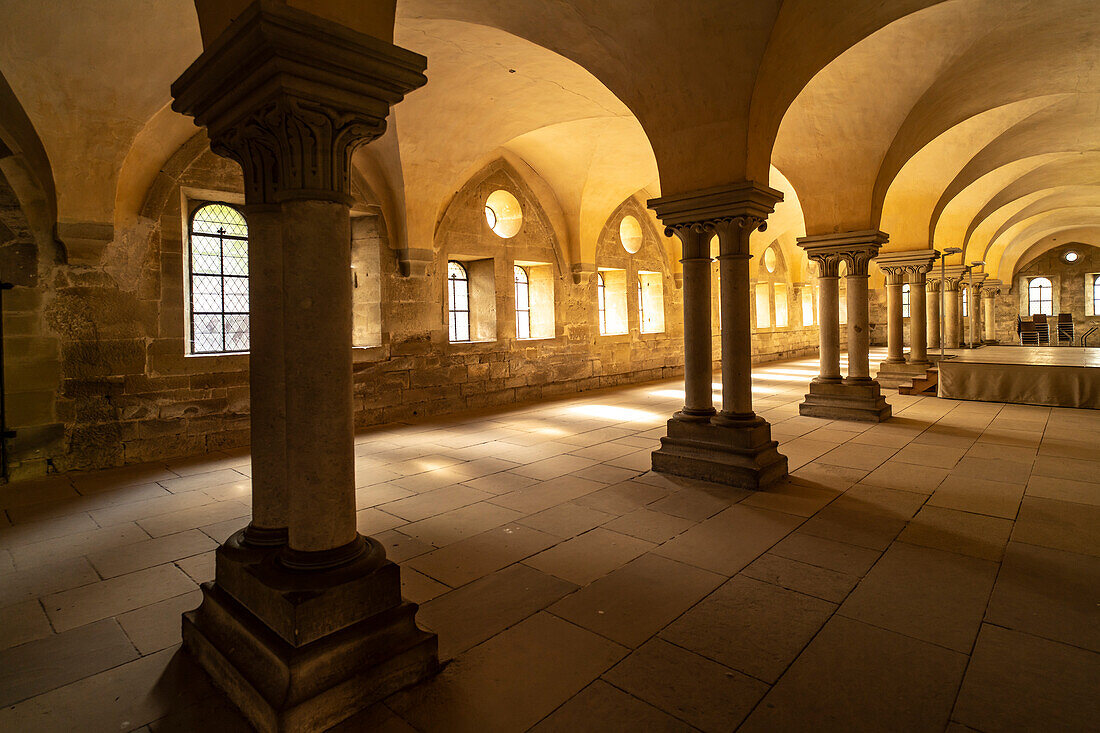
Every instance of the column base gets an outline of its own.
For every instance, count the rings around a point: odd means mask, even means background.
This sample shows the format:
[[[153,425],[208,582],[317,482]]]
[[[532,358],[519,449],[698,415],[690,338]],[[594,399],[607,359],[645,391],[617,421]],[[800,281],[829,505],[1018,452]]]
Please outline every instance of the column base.
[[[913,378],[923,377],[932,365],[930,361],[918,362],[893,363],[888,361],[882,361],[879,366],[875,379],[881,387],[892,388],[911,385]]]
[[[995,345],[999,345],[999,340],[995,339],[985,339],[981,342],[983,346]]]
[[[203,600],[199,608],[183,616],[183,646],[259,731],[283,732],[325,730],[394,692],[434,674],[439,669],[436,636],[417,628],[414,617],[418,606],[401,599],[398,566],[387,560],[379,543],[368,539],[369,551],[350,564],[330,570],[302,572],[286,569],[277,562],[278,551],[245,547],[238,532],[216,552],[216,581],[202,584]]]
[[[716,422],[687,422],[674,419],[668,421],[667,435],[661,439],[661,448],[652,454],[653,471],[742,488],[762,489],[788,476],[787,458],[778,452],[778,443],[770,438],[770,424],[760,417],[749,420],[720,420]]]
[[[891,417],[892,409],[881,394],[880,386],[874,379],[865,382],[837,384],[811,382],[803,403],[799,405],[799,415],[829,419],[878,422],[883,422]]]

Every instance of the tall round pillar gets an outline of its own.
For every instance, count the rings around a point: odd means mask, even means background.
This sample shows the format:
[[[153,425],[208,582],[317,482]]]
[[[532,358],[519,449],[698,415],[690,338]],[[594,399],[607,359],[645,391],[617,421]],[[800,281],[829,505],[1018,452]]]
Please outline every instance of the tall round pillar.
[[[249,326],[250,348],[249,368],[252,508],[252,519],[244,534],[245,541],[252,546],[278,546],[286,543],[288,519],[285,378],[284,365],[282,220],[279,205],[268,203],[252,203],[244,207],[249,229],[249,291],[250,309]]]
[[[960,321],[960,289],[957,281],[944,280],[943,284],[944,294],[944,303],[945,338],[944,348],[959,349]]]
[[[926,318],[927,314],[926,297],[926,270],[922,267],[914,267],[909,270],[910,298],[910,363],[921,365],[928,363],[927,348],[927,333]]]
[[[719,238],[720,296],[722,387],[722,410],[716,421],[725,424],[750,421],[756,417],[752,408],[751,359],[751,322],[749,272],[749,236],[763,221],[752,217],[739,217],[717,222],[715,228]]]
[[[697,225],[670,227],[667,233],[675,232],[682,242],[684,337],[685,382],[685,406],[674,418],[692,421],[707,420],[716,413],[713,404],[713,358],[711,308],[711,275],[712,261],[709,242],[711,235],[709,230]],[[726,288],[726,283],[722,282],[721,287]]]
[[[904,363],[904,327],[902,305],[902,287],[904,283],[904,269],[899,267],[884,267],[886,282],[888,355],[884,363]]]
[[[995,297],[999,290],[995,288],[988,288],[982,291],[983,320],[984,326],[984,337],[983,341],[986,343],[997,343],[996,331],[995,310]]]
[[[839,258],[835,255],[815,255],[811,257],[819,267],[818,280],[819,366],[819,376],[813,381],[822,382],[841,382],[839,337],[840,333],[839,316]]]
[[[847,338],[848,368],[845,383],[870,382],[869,359],[869,325],[867,260],[861,263],[849,261],[846,277],[847,318]]]
[[[927,285],[926,310],[927,316],[926,322],[927,344],[929,348],[939,349],[940,345],[940,314],[940,292],[941,280],[928,280]]]
[[[283,561],[292,566],[325,566],[338,564],[362,552],[363,543],[356,530],[352,374],[352,287],[350,273],[350,223],[348,203],[331,200],[290,200],[283,203],[284,282],[284,318],[287,348],[285,352],[288,480],[290,486],[289,549]]]

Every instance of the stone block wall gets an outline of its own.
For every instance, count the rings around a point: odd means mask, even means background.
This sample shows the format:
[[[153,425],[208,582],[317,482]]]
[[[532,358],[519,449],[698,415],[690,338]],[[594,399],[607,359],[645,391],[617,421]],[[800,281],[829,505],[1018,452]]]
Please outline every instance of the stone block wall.
[[[1091,326],[1100,326],[1100,315],[1096,314],[1088,297],[1092,293],[1086,291],[1086,278],[1090,284],[1092,276],[1100,273],[1100,247],[1075,242],[1058,246],[1036,257],[1017,270],[1011,281],[1011,288],[1007,282],[996,297],[997,335],[999,343],[1012,344],[1019,342],[1016,330],[1016,317],[1028,318],[1028,283],[1034,277],[1046,277],[1052,281],[1054,314],[1069,313],[1073,316],[1075,332],[1074,343],[1079,344],[1081,335]],[[1078,259],[1071,263],[1066,261],[1065,254],[1069,251],[1077,253]],[[1089,339],[1091,345],[1100,345],[1100,330]]]
[[[435,257],[423,277],[403,277],[383,219],[368,206],[358,206],[357,247],[378,246],[377,256],[355,257],[372,289],[355,307],[357,334],[371,333],[354,352],[356,422],[360,427],[425,415],[506,404],[682,374],[682,297],[667,250],[637,198],[628,199],[609,218],[595,246],[595,265],[626,270],[628,283],[636,283],[638,271],[661,273],[666,327],[661,333],[640,333],[637,297],[628,290],[628,334],[599,334],[595,271],[583,272],[576,278],[535,195],[502,160],[476,175],[453,199],[440,221],[434,244]],[[89,469],[184,456],[249,443],[248,355],[188,356],[185,309],[187,216],[205,200],[244,201],[239,167],[210,153],[205,136],[199,133],[170,159],[153,183],[138,222],[119,229],[98,260],[44,264],[37,255],[15,198],[0,186],[0,265],[17,286],[5,294],[4,315],[9,417],[19,436],[10,445],[12,477],[18,479],[57,470]],[[448,256],[456,254],[492,259],[497,338],[476,343],[449,343],[444,280]],[[553,268],[555,334],[552,338],[517,340],[511,264],[516,261],[545,263]],[[754,363],[817,352],[817,328],[760,329],[753,337]],[[506,188],[520,200],[526,218],[519,234],[505,241],[487,228],[483,199],[496,188]],[[634,255],[624,249],[618,237],[619,221],[628,212],[643,223],[643,245]],[[714,355],[717,368],[721,350],[715,321]]]

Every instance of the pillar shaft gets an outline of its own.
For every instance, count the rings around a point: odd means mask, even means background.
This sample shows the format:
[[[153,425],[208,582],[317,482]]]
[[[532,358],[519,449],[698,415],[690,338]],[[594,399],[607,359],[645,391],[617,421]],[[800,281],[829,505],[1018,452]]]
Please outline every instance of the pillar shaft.
[[[685,385],[685,406],[677,416],[682,419],[706,419],[715,414],[713,403],[713,354],[711,286],[712,259],[709,250],[710,233],[700,227],[684,227],[676,231],[682,241],[684,332]]]
[[[349,206],[335,201],[297,200],[284,202],[284,319],[286,331],[286,399],[288,462],[290,497],[289,546],[292,553],[330,553],[357,542],[354,493],[354,428],[352,390],[352,288],[350,274],[350,231]]]
[[[994,342],[997,340],[996,333],[995,308],[995,296],[998,291],[994,290],[987,290],[983,292],[982,303],[983,307],[984,341],[989,342]]]
[[[751,320],[749,274],[749,234],[761,221],[749,218],[737,218],[718,223],[715,227],[719,240],[721,342],[723,405],[721,416],[724,421],[744,421],[753,419],[751,379]]]
[[[945,348],[959,349],[960,313],[960,292],[957,285],[944,282],[944,311],[943,315],[945,323]]]
[[[884,363],[904,363],[904,327],[902,305],[903,272],[895,268],[888,268],[886,272],[887,322],[888,356]]]
[[[841,378],[840,364],[839,285],[838,271],[839,259],[834,257],[814,257],[819,269],[818,282],[819,363],[819,375],[816,380],[820,382],[839,382]]]
[[[252,520],[244,535],[249,544],[261,546],[281,545],[286,543],[288,520],[285,381],[284,360],[282,216],[277,204],[249,204],[245,208],[249,232],[250,357],[249,361],[252,509]]]
[[[846,382],[859,382],[870,381],[869,358],[869,320],[868,297],[868,276],[864,267],[863,274],[853,273],[851,267],[846,277],[846,290],[848,321],[847,326],[847,340],[848,366]]]
[[[940,348],[940,302],[939,281],[929,281],[927,292],[927,343],[929,348]]]
[[[923,364],[928,363],[927,348],[927,335],[926,318],[927,314],[925,272],[912,269],[909,274],[910,292],[910,363]]]

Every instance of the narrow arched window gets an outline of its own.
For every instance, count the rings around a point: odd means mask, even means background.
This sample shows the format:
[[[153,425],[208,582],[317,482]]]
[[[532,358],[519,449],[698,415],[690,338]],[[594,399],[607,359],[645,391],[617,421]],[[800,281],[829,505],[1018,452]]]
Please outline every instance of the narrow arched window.
[[[904,319],[910,317],[910,296],[911,288],[909,283],[902,284],[902,315]]]
[[[451,342],[470,342],[470,318],[469,279],[467,270],[462,264],[456,261],[448,261],[449,333]]]
[[[1039,277],[1031,280],[1028,286],[1028,299],[1029,307],[1028,309],[1030,317],[1037,314],[1053,315],[1052,290],[1052,284],[1050,280],[1044,277]]]
[[[960,287],[961,295],[961,314],[964,318],[969,316],[968,309],[968,289],[965,287]]]
[[[607,334],[606,294],[606,288],[605,279],[602,273],[597,273],[597,294],[598,304],[599,330],[600,334]]]
[[[189,349],[191,354],[211,354],[245,352],[249,351],[249,285],[247,224],[243,216],[236,208],[224,203],[208,203],[195,210],[189,223],[189,289],[188,293]]]
[[[531,337],[531,317],[529,277],[525,268],[517,265],[514,269],[514,281],[516,316],[516,337],[520,339],[527,339]]]
[[[640,278],[637,284],[637,299],[639,319],[639,329],[642,333],[646,331],[646,321],[645,306],[643,292],[643,287]]]
[[[1093,276],[1092,290],[1093,312],[1094,315],[1100,315],[1100,275]]]

